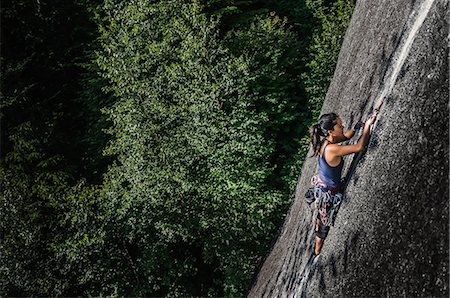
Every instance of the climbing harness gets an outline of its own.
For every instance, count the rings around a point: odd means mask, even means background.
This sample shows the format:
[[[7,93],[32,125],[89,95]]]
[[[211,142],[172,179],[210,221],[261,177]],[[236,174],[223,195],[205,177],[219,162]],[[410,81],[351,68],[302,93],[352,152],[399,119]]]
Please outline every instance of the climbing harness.
[[[324,183],[317,175],[316,175],[311,178],[311,182],[312,186],[308,188],[307,192],[305,194],[305,200],[309,205],[314,202],[315,203],[315,207],[318,211],[320,220],[324,225],[329,226],[334,226],[334,219],[342,201],[342,194],[339,192],[337,187],[329,186]]]

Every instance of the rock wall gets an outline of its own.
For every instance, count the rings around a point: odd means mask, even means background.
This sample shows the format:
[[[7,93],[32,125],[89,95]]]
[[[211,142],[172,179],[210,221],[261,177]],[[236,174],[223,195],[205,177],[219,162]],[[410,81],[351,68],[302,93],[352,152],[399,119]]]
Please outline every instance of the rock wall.
[[[449,114],[448,46],[449,42],[449,0],[425,0],[369,1],[358,1],[340,53],[337,66],[322,109],[322,113],[337,112],[347,128],[370,114],[392,75],[393,68],[424,5],[431,4],[425,19],[415,34],[398,74],[386,97],[368,149],[362,156],[349,180],[342,205],[319,257],[306,280],[303,275],[313,247],[313,210],[304,202],[303,197],[311,178],[317,171],[316,158],[309,158],[305,161],[296,191],[296,195],[280,233],[249,292],[249,297],[272,297],[385,296],[397,297],[424,296],[440,297],[449,295]],[[347,175],[355,155],[346,156],[343,175]]]

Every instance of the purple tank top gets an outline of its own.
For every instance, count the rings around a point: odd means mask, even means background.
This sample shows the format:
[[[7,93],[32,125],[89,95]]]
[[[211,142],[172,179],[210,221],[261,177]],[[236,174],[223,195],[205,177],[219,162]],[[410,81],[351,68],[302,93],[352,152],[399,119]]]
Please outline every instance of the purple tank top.
[[[328,164],[325,159],[325,151],[328,144],[324,147],[322,154],[322,157],[319,156],[317,157],[318,161],[318,171],[319,177],[325,184],[329,186],[340,187],[340,183],[343,166],[344,162],[342,157],[341,161],[338,166],[333,167]]]

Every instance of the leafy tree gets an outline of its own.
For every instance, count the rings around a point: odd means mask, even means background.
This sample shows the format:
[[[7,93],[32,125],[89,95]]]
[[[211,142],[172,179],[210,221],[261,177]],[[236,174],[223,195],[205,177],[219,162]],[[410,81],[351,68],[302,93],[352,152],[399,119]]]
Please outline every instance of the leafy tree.
[[[105,152],[118,158],[106,173],[99,206],[103,222],[101,231],[87,238],[103,237],[97,240],[101,254],[106,254],[108,258],[98,257],[100,264],[93,275],[102,277],[104,294],[135,295],[237,295],[242,294],[275,228],[269,219],[270,213],[281,199],[280,191],[265,188],[266,177],[273,172],[268,160],[274,144],[267,143],[260,128],[269,120],[264,113],[259,113],[251,108],[255,101],[249,87],[248,64],[241,58],[232,56],[219,40],[216,21],[205,16],[198,5],[173,1],[166,1],[150,4],[146,1],[123,2],[107,0],[104,7],[106,14],[101,30],[103,51],[99,53],[98,62],[105,76],[111,83],[111,89],[118,102],[105,110],[113,124],[110,131],[112,139]]]
[[[338,0],[334,1],[312,0],[306,0],[307,5],[311,10],[319,25],[313,34],[313,40],[309,50],[309,61],[307,65],[307,70],[302,76],[304,80],[312,114],[311,120],[315,121],[318,117],[336,66],[338,55],[355,5],[355,1]]]
[[[48,244],[56,232],[54,224],[55,220],[54,210],[58,195],[63,192],[69,178],[67,173],[60,170],[58,165],[60,161],[57,156],[50,157],[40,150],[40,141],[34,138],[34,131],[29,123],[24,123],[16,128],[11,138],[14,143],[13,151],[7,155],[0,170],[0,174],[2,178],[2,191],[0,215],[0,226],[4,235],[0,243],[2,253],[0,259],[0,282],[1,294],[14,296],[31,295],[35,293],[50,293],[54,287],[53,282],[58,272],[54,269],[57,265],[48,248]]]
[[[220,21],[219,25],[221,36],[232,30],[244,30],[250,26],[254,22],[256,18],[274,13],[282,18],[287,18],[289,24],[298,35],[301,42],[309,43],[312,27],[312,15],[306,5],[305,0],[263,0],[241,1],[217,0],[201,0],[202,5],[205,5],[203,10],[206,14],[218,17]]]
[[[9,30],[2,30],[2,120],[1,167],[0,250],[0,296],[50,295],[243,296],[290,202],[290,193],[308,147],[306,133],[311,117],[319,109],[330,80],[341,41],[334,36],[344,32],[354,4],[343,1],[306,1],[310,12],[303,1],[211,1],[195,2],[181,1],[107,0],[101,5],[85,0],[69,3],[56,0],[35,2],[17,1],[2,5],[3,25]],[[312,12],[317,21],[313,41],[309,48]],[[98,33],[92,18],[99,22],[100,38],[95,42]],[[309,49],[311,57],[305,69],[305,55]]]
[[[84,146],[84,126],[87,109],[79,108],[83,101],[80,91],[83,70],[80,66],[86,59],[85,51],[95,32],[93,23],[86,12],[87,1],[66,2],[56,1],[11,1],[3,3],[1,9],[2,20],[1,43],[2,92],[1,109],[1,162],[0,177],[2,184],[0,195],[0,231],[2,235],[0,242],[0,295],[13,296],[46,295],[61,295],[66,287],[69,279],[51,248],[53,241],[65,233],[59,224],[60,208],[66,193],[81,175],[87,174],[87,168],[83,162]]]
[[[258,113],[266,116],[269,120],[260,129],[264,131],[264,137],[269,142],[274,142],[275,149],[270,157],[271,165],[274,169],[273,175],[267,178],[266,185],[283,191],[286,195],[286,203],[290,202],[289,194],[292,190],[297,177],[296,176],[301,167],[297,153],[301,136],[307,133],[308,128],[303,125],[307,112],[307,101],[304,92],[300,75],[304,70],[304,64],[301,59],[304,45],[287,26],[287,18],[282,19],[273,13],[265,17],[258,17],[248,28],[229,32],[226,38],[227,46],[233,51],[235,56],[243,56],[249,66],[249,83],[248,87],[251,93],[256,95],[252,104],[252,109]]]

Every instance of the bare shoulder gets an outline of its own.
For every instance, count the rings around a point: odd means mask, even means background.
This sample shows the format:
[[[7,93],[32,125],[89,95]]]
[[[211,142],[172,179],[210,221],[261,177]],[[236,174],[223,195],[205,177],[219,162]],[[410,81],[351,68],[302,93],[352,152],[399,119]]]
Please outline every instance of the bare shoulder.
[[[330,143],[327,147],[326,150],[328,155],[329,154],[335,155],[336,151],[340,150],[338,149],[343,145],[335,144]]]

